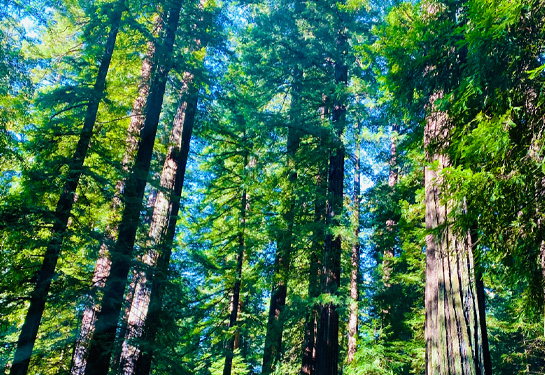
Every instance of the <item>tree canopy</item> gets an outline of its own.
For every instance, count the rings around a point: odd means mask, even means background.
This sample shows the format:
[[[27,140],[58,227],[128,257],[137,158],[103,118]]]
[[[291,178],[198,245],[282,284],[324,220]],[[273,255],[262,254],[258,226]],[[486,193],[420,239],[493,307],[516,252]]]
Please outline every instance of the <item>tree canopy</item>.
[[[440,375],[545,374],[545,89],[545,5],[537,0],[304,1],[124,0],[0,0],[0,368],[5,374],[138,375],[159,374]]]

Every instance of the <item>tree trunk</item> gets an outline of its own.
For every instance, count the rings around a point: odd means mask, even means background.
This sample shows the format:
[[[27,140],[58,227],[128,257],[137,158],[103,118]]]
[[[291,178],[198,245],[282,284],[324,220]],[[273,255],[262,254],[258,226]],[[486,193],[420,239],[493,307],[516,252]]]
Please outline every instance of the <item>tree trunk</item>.
[[[149,82],[151,70],[151,65],[155,50],[154,44],[149,42],[147,54],[142,63],[141,74],[141,81],[138,96],[133,105],[131,120],[127,131],[126,142],[126,147],[122,164],[123,173],[128,173],[131,168],[134,161],[134,157],[138,144],[138,135],[144,123],[143,110],[149,91]],[[101,308],[90,296],[90,300],[84,310],[80,332],[73,355],[73,364],[71,370],[71,375],[83,375],[85,371],[87,352],[92,335],[95,327],[96,315]],[[115,237],[118,229],[118,225],[113,218],[112,223],[108,225],[105,231],[105,235],[100,247],[99,254],[94,270],[92,282],[92,290],[90,295],[94,296],[104,287],[105,281],[109,275],[110,271],[109,247],[115,242]],[[110,209],[112,213],[116,213],[121,207],[121,198],[125,185],[125,179],[117,181],[115,192],[110,205]]]
[[[359,246],[360,222],[359,218],[360,210],[360,124],[358,121],[356,129],[355,159],[354,182],[353,180],[354,189],[353,203],[354,227],[354,242],[351,249],[351,265],[350,290],[350,296],[351,300],[349,308],[348,341],[348,363],[353,362],[357,347],[358,323],[358,300],[359,298],[358,287],[360,260],[360,244]]]
[[[382,241],[385,245],[383,253],[382,268],[383,272],[382,281],[386,289],[391,288],[391,278],[392,268],[391,263],[395,253],[394,248],[394,231],[396,224],[395,220],[389,218],[386,222],[386,241]],[[391,189],[391,193],[393,194],[395,186],[398,180],[397,157],[397,137],[398,125],[392,125],[391,145],[389,165],[390,169],[389,174],[388,185]],[[388,320],[391,309],[391,305],[387,304],[381,310],[382,325],[385,326],[389,324]]]
[[[295,191],[297,177],[296,164],[296,154],[299,147],[301,125],[299,121],[301,115],[300,100],[300,86],[303,74],[301,70],[297,69],[294,73],[294,82],[292,88],[292,100],[290,118],[290,125],[288,129],[287,146],[287,171],[289,184],[286,199],[287,211],[282,214],[287,229],[280,234],[280,239],[277,243],[277,249],[273,279],[274,286],[272,290],[270,304],[263,359],[262,374],[270,374],[274,372],[277,364],[281,358],[283,326],[283,319],[282,312],[285,308],[291,258],[297,193]]]
[[[124,340],[119,373],[127,374],[138,373],[149,373],[153,348],[161,310],[162,297],[160,288],[166,279],[172,246],[174,238],[189,149],[190,140],[192,132],[197,104],[197,90],[193,87],[185,94],[174,119],[170,139],[170,146],[168,150],[161,175],[160,190],[155,201],[149,233],[149,250],[142,260],[144,267],[139,273],[138,281],[135,287],[135,297],[132,302],[128,319],[127,332]],[[137,347],[132,341],[142,338],[141,348]],[[191,78],[186,74],[186,85],[192,85]],[[137,362],[144,368],[136,369]]]
[[[448,141],[448,119],[445,113],[437,111],[433,103],[443,95],[435,93],[430,99],[430,113],[427,117],[424,134],[427,161],[438,167],[425,167],[426,225],[427,230],[435,232],[426,236],[426,279],[425,302],[426,318],[425,327],[426,349],[426,375],[446,375],[458,374],[462,375],[489,374],[485,365],[485,359],[481,315],[479,311],[479,295],[477,291],[477,282],[474,271],[471,234],[455,234],[448,223],[448,212],[451,203],[441,202],[442,192],[441,170],[449,166],[448,157],[440,152],[441,145]],[[430,145],[435,149],[433,152]]]
[[[96,327],[91,340],[86,375],[107,375],[118,322],[123,301],[123,296],[127,281],[136,233],[139,223],[139,219],[146,182],[149,172],[154,142],[162,106],[173,47],[177,27],[180,15],[181,3],[175,2],[171,4],[167,20],[163,45],[158,49],[154,59],[153,78],[146,104],[146,118],[140,134],[140,141],[132,173],[128,177],[123,197],[124,208],[117,241],[111,252],[111,272],[106,281],[100,311],[97,315]]]
[[[245,235],[246,215],[248,202],[247,201],[247,192],[245,188],[242,193],[240,214],[241,216],[240,223],[241,221],[240,230],[238,237],[238,252],[236,258],[237,263],[236,268],[235,282],[233,288],[230,307],[231,307],[229,322],[229,330],[237,326],[237,320],[239,308],[240,294],[242,279],[242,269],[245,250]],[[236,327],[232,337],[228,339],[225,345],[226,352],[226,356],[223,371],[223,375],[231,375],[233,358],[234,357],[235,341],[238,333]],[[244,160],[244,168],[245,170],[248,163],[248,156],[246,153]]]
[[[390,281],[392,269],[390,264],[391,260],[394,256],[394,242],[392,237],[396,222],[392,219],[386,220],[386,227],[388,239],[386,247],[383,254],[383,282],[385,287],[388,288],[391,286]],[[390,168],[388,183],[388,186],[393,190],[398,181],[397,160],[397,144],[396,140],[398,127],[397,125],[392,125],[391,151],[389,164]],[[388,311],[384,311],[385,314],[388,314]]]
[[[80,137],[71,161],[68,166],[68,171],[62,192],[59,198],[54,215],[55,219],[51,233],[51,238],[47,246],[43,262],[37,276],[36,286],[31,295],[29,308],[18,340],[13,362],[10,371],[10,375],[23,375],[27,373],[31,356],[36,339],[41,319],[44,311],[48,293],[53,279],[63,240],[68,224],[69,219],[80,177],[83,172],[83,166],[92,135],[100,102],[104,94],[107,75],[121,21],[121,15],[123,11],[121,3],[116,3],[112,12],[110,22],[110,31],[104,49],[95,84],[88,104]]]
[[[318,174],[316,184],[315,203],[314,234],[312,238],[312,245],[309,260],[309,283],[308,294],[310,299],[316,299],[320,294],[320,289],[321,269],[322,263],[321,261],[325,238],[325,221],[326,209],[325,198],[327,194],[327,179],[326,175],[327,167],[326,162],[324,159],[318,168]],[[300,375],[315,375],[316,371],[316,341],[318,329],[318,317],[319,305],[315,303],[313,306],[305,324],[302,364]]]
[[[326,222],[328,229],[325,238],[325,244],[323,256],[323,273],[324,279],[321,293],[335,296],[340,285],[341,236],[333,234],[331,230],[339,226],[343,203],[344,162],[345,152],[342,140],[346,119],[346,107],[342,100],[335,100],[332,119],[334,127],[334,137],[329,159],[328,202],[326,212]],[[316,375],[338,375],[338,363],[339,345],[338,341],[339,327],[339,316],[334,303],[330,302],[320,306],[320,319],[316,347]],[[340,26],[338,37],[338,60],[335,65],[335,82],[346,86],[348,69],[344,62],[347,40]]]

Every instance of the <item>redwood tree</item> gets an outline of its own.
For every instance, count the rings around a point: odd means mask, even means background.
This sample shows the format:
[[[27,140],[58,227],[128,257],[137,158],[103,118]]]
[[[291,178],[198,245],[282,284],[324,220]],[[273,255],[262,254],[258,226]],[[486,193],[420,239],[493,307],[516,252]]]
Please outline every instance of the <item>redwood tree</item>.
[[[139,220],[143,197],[151,162],[152,153],[164,96],[168,74],[172,66],[171,57],[174,45],[174,41],[180,15],[181,3],[175,2],[169,4],[165,25],[163,42],[157,45],[152,70],[152,77],[145,109],[146,118],[140,134],[140,140],[134,166],[127,180],[125,189],[122,199],[124,206],[122,217],[119,227],[118,238],[111,252],[111,272],[105,283],[105,291],[101,301],[101,309],[97,316],[95,329],[91,341],[85,375],[106,375],[108,370],[123,300],[123,296],[131,263],[136,232],[139,225]]]
[[[122,163],[123,172],[128,173],[133,163],[138,144],[138,135],[144,123],[143,109],[149,92],[149,82],[151,70],[151,63],[155,50],[154,42],[149,42],[147,53],[142,62],[141,75],[141,81],[137,98],[134,102],[131,115],[131,120],[127,131],[125,152]],[[89,343],[93,333],[97,313],[101,307],[91,297],[83,313],[79,335],[74,349],[71,373],[73,375],[82,375],[85,371],[86,360]],[[93,274],[91,295],[102,289],[110,272],[109,248],[115,241],[119,223],[112,222],[107,227],[101,245]],[[125,186],[125,179],[116,182],[114,197],[109,205],[113,217],[121,208],[121,196]]]
[[[64,181],[63,189],[56,206],[53,226],[51,230],[51,238],[47,245],[43,262],[37,274],[35,287],[31,294],[29,307],[18,341],[12,365],[10,371],[10,375],[23,375],[27,373],[31,355],[37,335],[40,323],[45,307],[47,297],[55,271],[64,237],[67,231],[68,223],[71,213],[78,184],[84,169],[83,165],[87,154],[97,116],[98,108],[105,92],[106,84],[106,79],[114,49],[124,7],[122,2],[112,3],[109,24],[110,29],[94,86],[89,95],[87,108],[79,139],[72,157],[68,165],[68,171]]]

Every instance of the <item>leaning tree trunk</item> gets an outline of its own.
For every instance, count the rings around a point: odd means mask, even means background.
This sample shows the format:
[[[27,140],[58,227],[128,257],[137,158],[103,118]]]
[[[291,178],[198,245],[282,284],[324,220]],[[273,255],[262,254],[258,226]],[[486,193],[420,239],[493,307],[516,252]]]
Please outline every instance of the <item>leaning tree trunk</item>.
[[[358,287],[360,260],[360,244],[359,246],[360,222],[359,218],[360,212],[360,123],[358,122],[356,127],[355,160],[355,165],[353,186],[354,192],[353,198],[354,232],[354,241],[352,245],[351,252],[350,301],[349,311],[348,334],[348,363],[351,363],[354,359],[355,354],[357,350],[358,320],[358,300],[359,298]]]
[[[160,286],[165,282],[173,243],[188,155],[197,104],[197,91],[193,86],[190,75],[186,73],[185,78],[186,87],[183,94],[181,103],[174,119],[170,139],[170,146],[167,153],[161,174],[160,189],[155,200],[149,234],[150,241],[148,245],[150,249],[143,257],[144,270],[140,271],[134,291],[135,297],[132,302],[129,313],[126,336],[122,346],[120,373],[127,374],[139,373],[149,374],[155,338],[158,326],[162,299]],[[135,346],[133,341],[140,339],[140,347]]]
[[[425,168],[426,229],[431,232],[426,238],[426,279],[425,302],[426,319],[425,324],[426,354],[426,375],[473,375],[478,374],[489,375],[485,365],[486,360],[483,350],[482,322],[479,312],[479,297],[474,270],[472,244],[470,233],[455,233],[448,223],[448,216],[452,203],[443,201],[441,170],[449,166],[448,157],[440,152],[442,147],[448,140],[449,128],[447,115],[437,110],[434,103],[443,95],[435,94],[430,98],[430,112],[426,119],[424,138],[427,162],[435,166]]]
[[[285,307],[291,259],[296,203],[296,194],[295,189],[297,177],[296,164],[296,155],[300,140],[300,126],[299,119],[301,118],[300,97],[300,86],[303,73],[299,68],[294,73],[294,81],[292,89],[292,100],[290,118],[290,125],[288,129],[287,146],[287,164],[288,184],[286,200],[286,211],[282,214],[286,229],[280,234],[277,249],[273,279],[274,286],[272,290],[270,304],[263,359],[262,374],[270,374],[274,372],[277,364],[280,360],[281,354],[283,327],[283,318],[282,313]]]
[[[336,99],[334,105],[332,116],[334,131],[329,161],[328,198],[326,216],[327,230],[323,255],[323,275],[322,294],[336,295],[340,284],[341,235],[333,235],[332,230],[340,225],[340,216],[343,206],[343,193],[345,149],[342,140],[346,119],[346,106],[342,99]],[[339,330],[339,317],[336,304],[329,302],[320,306],[320,319],[316,347],[316,375],[338,375],[338,366],[339,344],[338,340]],[[335,83],[343,86],[347,84],[347,78],[348,69],[344,62],[347,45],[347,40],[342,23],[339,27],[337,48],[338,60],[335,64]]]
[[[228,339],[225,345],[226,354],[223,371],[223,375],[231,375],[232,369],[232,364],[234,356],[235,345],[237,340],[238,332],[236,328],[239,308],[240,295],[242,280],[242,269],[245,250],[245,232],[247,204],[247,193],[245,188],[242,193],[240,215],[241,213],[241,222],[240,231],[238,235],[238,250],[236,258],[237,263],[236,268],[235,281],[231,298],[229,324],[228,329],[235,329],[231,338]],[[247,165],[247,156],[246,154],[244,164]]]
[[[43,262],[37,276],[36,286],[31,295],[29,308],[18,340],[13,362],[10,371],[10,375],[23,375],[27,373],[31,356],[36,339],[41,319],[44,311],[48,293],[53,279],[62,244],[67,228],[70,215],[74,202],[74,198],[83,169],[84,162],[90,143],[98,112],[98,108],[106,87],[106,79],[114,49],[123,11],[122,3],[114,5],[110,21],[110,31],[104,49],[95,84],[89,100],[80,137],[71,161],[68,166],[68,170],[63,189],[55,210],[53,227],[51,231],[51,238],[47,246]]]
[[[95,328],[90,345],[88,361],[85,375],[107,375],[121,309],[130,266],[137,229],[139,225],[139,219],[145,187],[150,168],[152,153],[164,96],[177,27],[180,15],[181,2],[173,2],[170,7],[168,16],[163,44],[157,49],[152,70],[152,82],[146,104],[146,118],[140,134],[140,140],[134,166],[132,171],[127,180],[123,198],[124,207],[117,241],[111,252],[111,268],[110,275],[106,281],[100,311],[97,315]]]
[[[144,123],[143,110],[149,91],[149,82],[151,70],[151,63],[155,50],[155,46],[151,41],[148,45],[148,51],[142,63],[141,74],[141,81],[137,98],[134,102],[132,110],[131,119],[127,132],[126,141],[126,148],[122,163],[122,169],[125,174],[128,173],[134,161],[134,157],[138,144],[138,135]],[[73,356],[73,364],[71,370],[71,375],[83,375],[85,371],[87,353],[90,341],[95,327],[96,315],[100,307],[92,298],[85,307],[82,319],[81,327],[74,351]],[[104,238],[101,244],[98,257],[93,274],[91,295],[93,296],[104,287],[105,281],[109,275],[110,271],[109,247],[115,242],[115,237],[118,229],[118,225],[113,218],[112,221],[106,228]],[[110,204],[110,211],[115,214],[121,207],[121,196],[125,186],[125,180],[121,179],[116,184],[114,196]]]

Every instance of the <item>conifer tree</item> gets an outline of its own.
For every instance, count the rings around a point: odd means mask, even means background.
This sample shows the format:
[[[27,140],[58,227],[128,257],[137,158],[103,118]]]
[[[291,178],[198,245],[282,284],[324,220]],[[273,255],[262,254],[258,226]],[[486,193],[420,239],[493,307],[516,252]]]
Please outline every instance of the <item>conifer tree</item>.
[[[47,246],[42,265],[38,273],[35,288],[31,295],[30,304],[19,338],[13,362],[10,371],[10,375],[22,375],[27,373],[30,359],[43,313],[63,241],[74,201],[74,196],[81,176],[83,172],[83,166],[93,131],[100,102],[104,94],[107,75],[121,21],[121,15],[124,10],[122,3],[113,3],[110,18],[110,31],[104,49],[104,54],[101,61],[94,87],[90,94],[84,121],[79,140],[72,158],[61,195],[56,206],[54,223],[51,233],[51,238]]]
[[[292,97],[290,121],[287,138],[287,163],[288,187],[286,207],[283,217],[286,227],[285,231],[279,235],[280,239],[277,244],[277,252],[275,257],[274,284],[272,289],[263,360],[263,373],[274,373],[275,364],[279,362],[281,357],[283,322],[283,312],[286,302],[287,291],[293,242],[296,204],[295,182],[297,178],[296,163],[296,155],[300,140],[300,135],[302,108],[300,104],[300,88],[303,72],[296,69],[292,91]]]
[[[143,111],[147,96],[149,92],[149,82],[151,70],[151,64],[155,49],[153,42],[149,42],[147,53],[142,62],[141,75],[141,81],[137,98],[134,102],[131,115],[131,120],[127,132],[125,153],[123,158],[122,167],[124,173],[128,173],[134,161],[135,152],[138,145],[138,134],[143,126],[144,120]],[[93,301],[90,301],[83,313],[81,325],[78,340],[74,349],[72,365],[71,371],[72,375],[81,375],[84,373],[89,342],[92,336],[96,319],[96,315],[100,306]],[[110,270],[109,248],[111,244],[115,242],[115,237],[117,230],[117,224],[112,223],[106,228],[104,238],[100,246],[99,257],[96,262],[95,268],[93,274],[93,294],[104,287],[104,283],[109,274]],[[114,198],[112,198],[110,210],[115,214],[121,207],[121,196],[125,186],[125,180],[120,180],[116,182]]]
[[[339,96],[333,99],[332,119],[333,129],[330,150],[328,173],[328,199],[326,213],[326,220],[327,230],[325,238],[325,245],[323,255],[323,279],[322,294],[335,296],[340,285],[341,236],[333,232],[339,227],[343,203],[344,165],[345,151],[342,139],[346,121],[346,105],[342,86],[346,85],[348,81],[348,67],[346,61],[347,36],[345,32],[345,20],[346,14],[340,9],[337,15],[336,32],[337,43],[335,53],[334,82],[342,87],[334,93]],[[334,375],[338,373],[338,366],[339,344],[338,340],[339,328],[339,318],[336,303],[332,301],[328,301],[320,306],[320,315],[316,345],[316,375]]]
[[[161,175],[161,188],[165,191],[159,191],[155,199],[149,237],[154,242],[150,244],[150,251],[144,255],[142,262],[149,267],[149,271],[145,269],[138,277],[130,310],[127,335],[123,344],[121,368],[124,373],[148,374],[150,370],[153,344],[159,322],[158,318],[161,307],[160,287],[166,280],[171,249],[174,238],[175,230],[188,155],[191,136],[197,104],[197,91],[190,75],[186,74],[185,80],[186,92],[182,94],[181,102],[173,122],[169,147]],[[146,342],[144,343],[146,351],[142,351],[129,342],[145,334]]]
[[[360,246],[359,242],[360,226],[360,148],[360,122],[358,121],[356,126],[355,145],[354,160],[353,197],[352,201],[354,219],[353,217],[354,235],[353,243],[351,246],[351,264],[350,287],[350,313],[349,311],[348,363],[353,362],[357,347],[358,323],[359,310],[358,305],[359,295],[358,286],[360,275],[359,271],[360,265]]]
[[[105,292],[101,300],[101,309],[97,316],[95,328],[90,344],[89,353],[85,374],[90,375],[107,374],[114,342],[117,324],[120,313],[135,240],[146,182],[149,171],[153,148],[169,71],[171,67],[171,56],[174,45],[175,35],[180,15],[181,4],[177,3],[168,4],[163,43],[157,45],[152,68],[152,79],[150,86],[145,108],[145,121],[141,131],[139,144],[134,166],[127,180],[122,200],[124,204],[123,216],[120,222],[117,241],[111,252],[111,271],[104,285]]]

